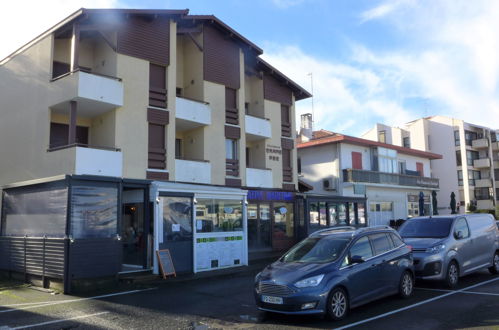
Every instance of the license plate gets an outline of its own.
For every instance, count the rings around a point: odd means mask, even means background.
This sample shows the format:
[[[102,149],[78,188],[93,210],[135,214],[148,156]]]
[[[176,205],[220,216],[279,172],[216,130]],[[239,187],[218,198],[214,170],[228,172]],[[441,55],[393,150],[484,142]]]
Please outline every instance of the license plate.
[[[277,304],[283,304],[283,298],[279,297],[275,297],[271,296],[262,295],[262,301],[266,303]]]

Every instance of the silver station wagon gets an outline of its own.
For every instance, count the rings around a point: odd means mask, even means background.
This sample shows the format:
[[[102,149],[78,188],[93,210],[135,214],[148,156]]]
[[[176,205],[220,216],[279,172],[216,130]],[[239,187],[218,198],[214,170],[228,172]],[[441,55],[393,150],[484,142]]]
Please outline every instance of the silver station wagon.
[[[399,228],[399,233],[407,244],[413,247],[415,273],[417,278],[428,280],[443,280],[448,287],[456,287],[460,277],[487,267],[492,274],[497,274],[499,270],[499,246],[498,237],[499,233],[493,217],[489,214],[472,214],[470,215],[460,215],[414,218],[407,221]]]

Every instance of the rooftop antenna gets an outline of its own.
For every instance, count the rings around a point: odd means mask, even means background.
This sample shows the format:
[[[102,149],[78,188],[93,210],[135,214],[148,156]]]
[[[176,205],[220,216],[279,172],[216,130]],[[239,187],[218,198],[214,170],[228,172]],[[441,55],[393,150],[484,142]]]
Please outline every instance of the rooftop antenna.
[[[311,72],[306,75],[310,76],[311,82],[311,90],[312,98],[311,96],[312,108],[312,133],[314,130],[315,115],[314,112],[314,100],[313,83],[313,73]]]

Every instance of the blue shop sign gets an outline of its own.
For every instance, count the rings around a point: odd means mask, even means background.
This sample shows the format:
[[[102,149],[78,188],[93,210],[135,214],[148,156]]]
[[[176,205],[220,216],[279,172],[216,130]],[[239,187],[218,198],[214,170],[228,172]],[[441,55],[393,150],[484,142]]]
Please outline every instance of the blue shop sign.
[[[291,202],[294,201],[294,193],[292,192],[276,191],[268,191],[250,190],[247,195],[247,199],[249,200],[268,201],[287,201]]]

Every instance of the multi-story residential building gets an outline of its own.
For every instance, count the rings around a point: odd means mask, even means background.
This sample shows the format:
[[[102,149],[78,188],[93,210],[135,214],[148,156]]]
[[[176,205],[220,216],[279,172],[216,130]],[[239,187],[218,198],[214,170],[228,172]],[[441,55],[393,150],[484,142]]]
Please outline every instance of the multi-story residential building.
[[[359,197],[363,196],[367,197],[367,217],[369,225],[386,225],[390,221],[419,215],[419,194],[423,193],[425,214],[432,214],[431,192],[439,189],[439,180],[433,177],[429,161],[441,159],[441,155],[386,143],[378,142],[321,130],[313,132],[311,137],[302,136],[298,148],[299,175],[303,181],[312,187],[310,193],[316,194]]]
[[[64,278],[66,284],[81,278],[112,275],[123,271],[158,270],[157,250],[169,249],[177,272],[194,272],[248,264],[248,251],[260,240],[267,249],[285,248],[294,242],[294,201],[297,188],[295,136],[295,101],[310,97],[309,93],[259,57],[264,51],[214,16],[189,15],[187,10],[80,9],[0,62],[0,150],[4,156],[0,161],[0,185],[3,189],[3,206],[0,245],[0,269],[27,270],[12,260],[20,256],[13,247],[23,243],[21,236],[46,236],[57,252],[57,267],[37,267],[51,263],[40,260],[28,273]],[[46,242],[31,240],[32,246]]]
[[[464,213],[470,206],[482,210],[494,209],[499,199],[499,131],[470,123],[458,119],[442,116],[433,116],[415,120],[405,124],[401,128],[378,124],[363,135],[364,138],[376,141],[383,141],[401,146],[408,146],[415,149],[437,153],[443,155],[443,160],[430,162],[433,174],[440,179],[440,190],[438,196],[439,213],[450,214],[450,196],[453,191],[455,195],[460,213]]]

